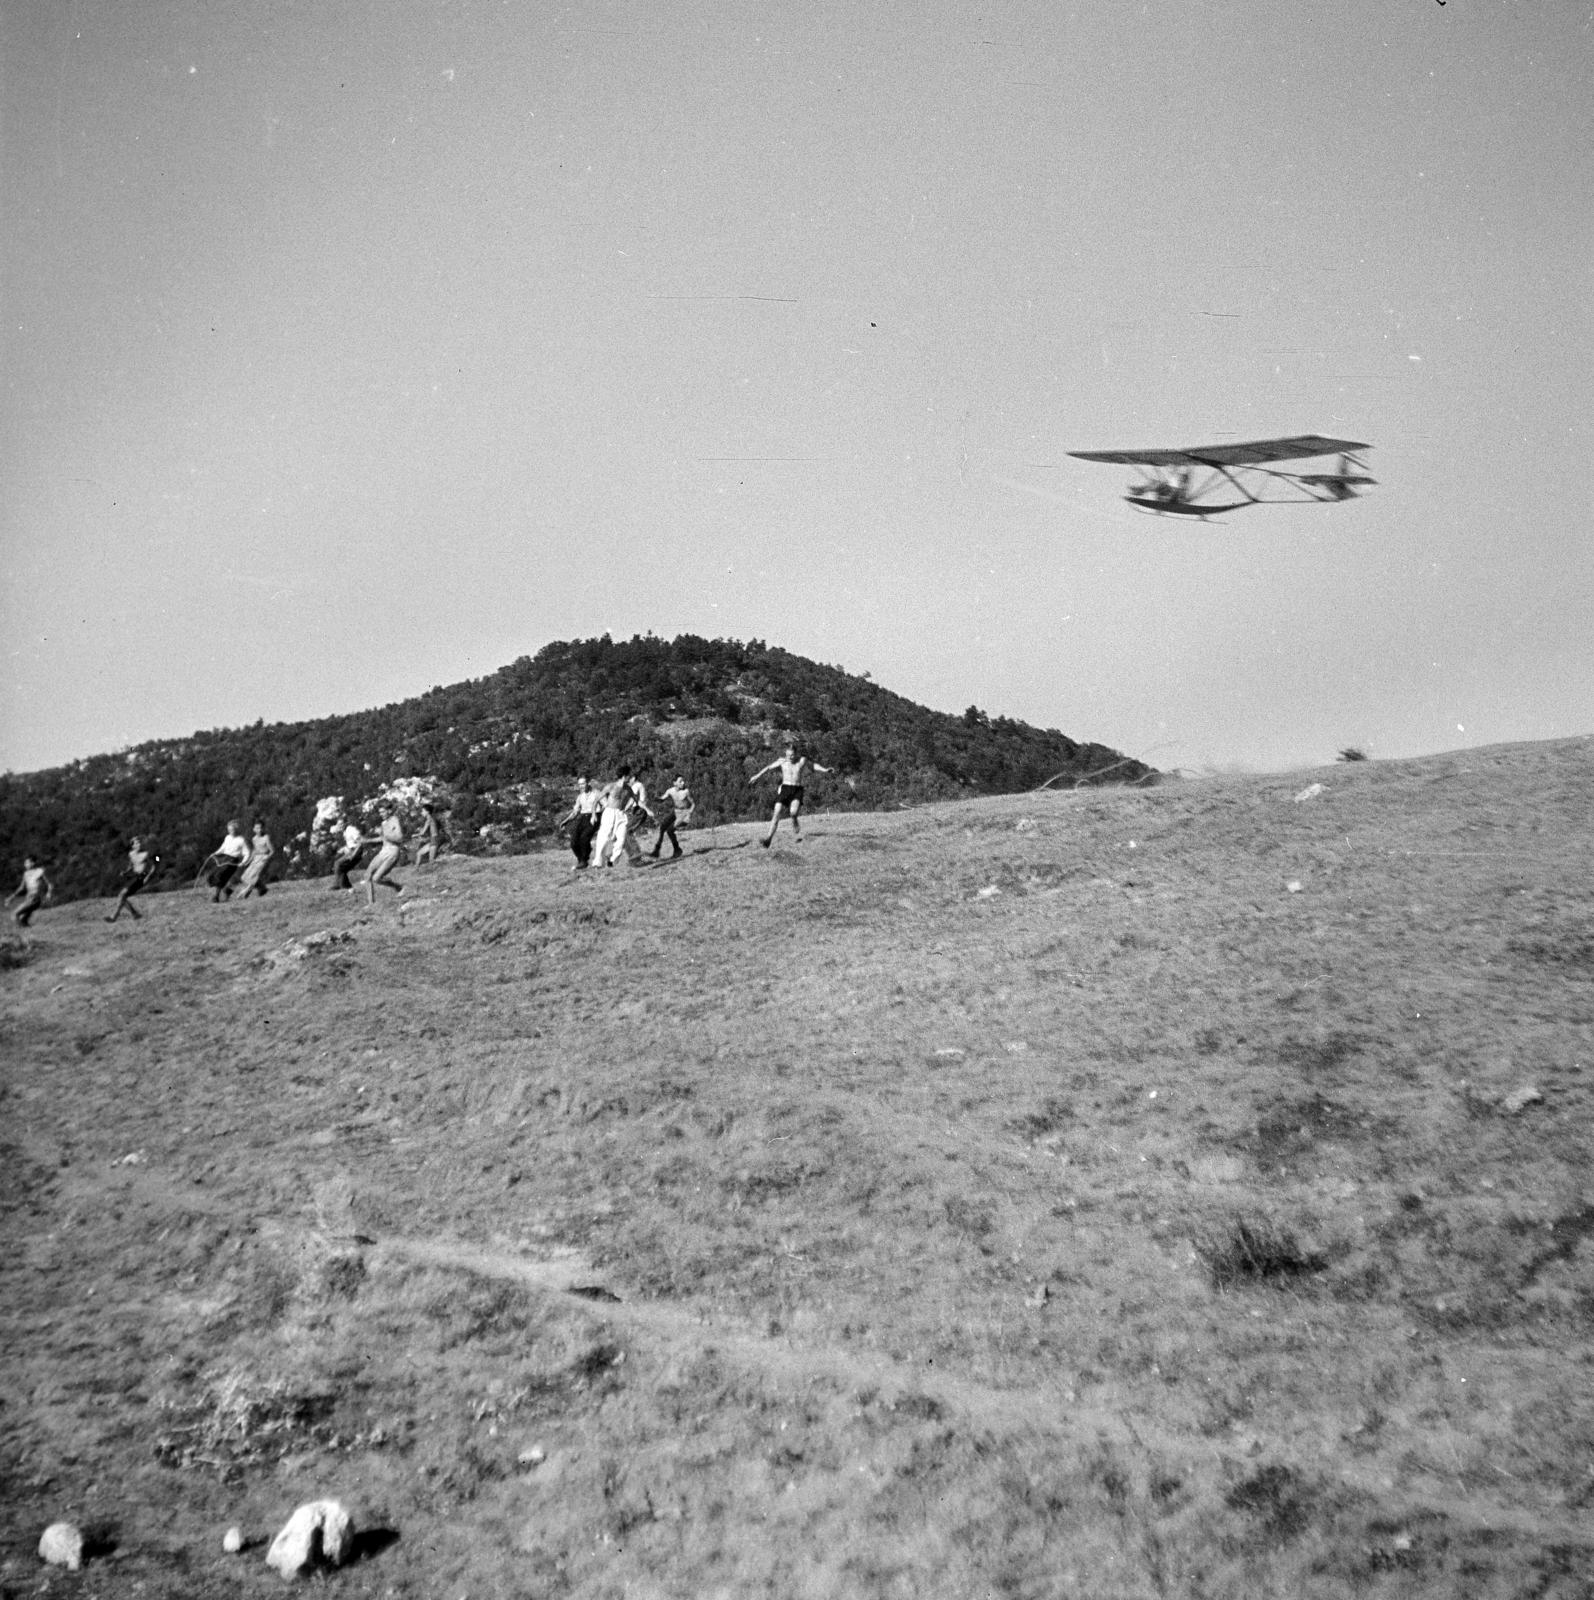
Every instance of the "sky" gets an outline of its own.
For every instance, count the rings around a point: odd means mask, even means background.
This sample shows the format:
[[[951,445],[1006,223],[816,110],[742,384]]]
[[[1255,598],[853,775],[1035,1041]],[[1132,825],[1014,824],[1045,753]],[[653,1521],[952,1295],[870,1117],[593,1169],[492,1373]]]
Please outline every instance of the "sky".
[[[20,772],[195,730],[355,711],[491,672],[553,640],[648,633],[766,640],[954,713],[972,704],[1183,770],[1287,770],[1331,761],[1347,745],[1378,758],[1594,732],[1594,6],[1587,0],[1089,0],[724,0],[376,0],[16,0],[0,13],[0,768]],[[1129,469],[1071,460],[1068,450],[1179,447],[1305,431],[1369,442],[1376,489],[1346,504],[1254,508],[1205,525],[1124,505]]]

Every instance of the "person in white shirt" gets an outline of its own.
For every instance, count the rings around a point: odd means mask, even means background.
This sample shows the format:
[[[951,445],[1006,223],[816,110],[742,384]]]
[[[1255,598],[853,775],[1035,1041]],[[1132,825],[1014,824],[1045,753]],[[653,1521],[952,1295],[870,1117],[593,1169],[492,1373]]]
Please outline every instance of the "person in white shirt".
[[[604,803],[603,794],[592,782],[590,777],[582,776],[579,780],[577,793],[571,810],[556,826],[561,829],[570,826],[569,842],[575,861],[571,871],[585,870],[589,865],[593,850],[593,845]]]
[[[631,780],[632,800],[626,816],[626,829],[618,844],[631,866],[639,865],[642,854],[640,839],[650,826],[657,823],[656,814],[649,802],[648,790],[640,777],[633,776]]]
[[[233,881],[251,855],[249,843],[242,834],[238,820],[229,820],[225,838],[211,858],[213,864],[210,879],[214,891],[213,903],[231,897]]]
[[[356,823],[350,822],[344,826],[342,848],[333,863],[334,891],[352,891],[350,873],[358,864],[365,845],[370,842]]]

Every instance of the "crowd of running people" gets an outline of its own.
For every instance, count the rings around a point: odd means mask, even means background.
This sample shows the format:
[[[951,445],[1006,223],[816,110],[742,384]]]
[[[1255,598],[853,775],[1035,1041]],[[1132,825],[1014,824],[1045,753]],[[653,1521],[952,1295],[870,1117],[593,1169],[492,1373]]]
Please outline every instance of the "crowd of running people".
[[[573,805],[556,827],[567,832],[576,872],[639,863],[645,853],[656,862],[668,842],[672,861],[684,855],[677,831],[690,826],[697,807],[682,775],[654,799],[629,765],[622,765],[612,781],[600,787],[587,775],[579,779]],[[368,905],[375,904],[378,886],[400,893],[403,886],[391,876],[408,850],[416,868],[435,861],[444,839],[434,807],[426,804],[416,836],[407,837],[397,805],[383,802],[379,831],[369,835],[353,820],[346,824],[333,866],[333,891],[358,893],[353,876],[372,846],[376,848],[361,877]],[[237,820],[229,820],[223,841],[202,864],[196,883],[206,883],[215,903],[268,894],[267,869],[277,850],[263,822],[255,821],[247,838]],[[788,744],[783,754],[750,778],[752,786],[778,770],[780,782],[762,847],[770,849],[782,820],[788,820],[799,844],[806,772],[830,773]],[[162,861],[144,839],[133,837],[113,907],[105,922],[116,923],[125,911],[133,920],[142,920],[134,898],[156,878]],[[25,930],[34,915],[55,893],[44,868],[32,856],[25,858],[21,882],[6,902],[19,901],[12,919]],[[651,851],[643,852],[641,840],[650,830],[654,835]]]

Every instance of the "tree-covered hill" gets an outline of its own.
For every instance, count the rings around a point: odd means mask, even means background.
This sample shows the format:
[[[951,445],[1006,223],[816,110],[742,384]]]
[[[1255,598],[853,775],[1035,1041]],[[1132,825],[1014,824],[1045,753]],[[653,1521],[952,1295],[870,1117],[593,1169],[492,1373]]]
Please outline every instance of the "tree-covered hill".
[[[682,773],[699,801],[698,821],[723,822],[766,814],[771,795],[747,782],[791,738],[835,776],[820,779],[810,798],[821,808],[879,809],[967,795],[1022,791],[1046,782],[1147,782],[1153,770],[1110,749],[970,708],[959,717],[926,709],[863,678],[763,644],[682,636],[557,642],[491,675],[370,711],[304,722],[204,732],[34,773],[0,776],[0,862],[14,875],[26,853],[44,861],[62,898],[103,893],[118,875],[131,833],[153,838],[165,861],[165,883],[189,882],[231,818],[263,820],[280,848],[277,871],[298,876],[326,870],[328,828],[345,814],[366,822],[383,794],[435,802],[453,849],[514,852],[551,841],[578,774],[606,777],[626,761],[656,788]]]

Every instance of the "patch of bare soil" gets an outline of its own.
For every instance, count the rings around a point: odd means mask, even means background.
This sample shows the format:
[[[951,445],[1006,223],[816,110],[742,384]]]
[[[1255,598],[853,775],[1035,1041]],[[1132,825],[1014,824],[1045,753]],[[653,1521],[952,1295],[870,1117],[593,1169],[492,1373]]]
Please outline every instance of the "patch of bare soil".
[[[173,893],[150,900],[143,923],[106,927],[95,904],[48,912],[0,973],[0,1195],[8,1245],[0,1259],[0,1596],[276,1594],[263,1545],[302,1500],[338,1495],[373,1534],[326,1586],[363,1596],[1567,1596],[1594,1593],[1593,1198],[1588,1167],[1594,992],[1590,741],[1586,739],[1304,774],[968,802],[888,816],[819,817],[766,854],[749,826],[693,835],[679,864],[574,876],[557,856],[441,863],[374,910],[313,884],[238,907]],[[92,1536],[82,1573],[45,1570],[34,1553],[44,1525],[65,1517]]]

